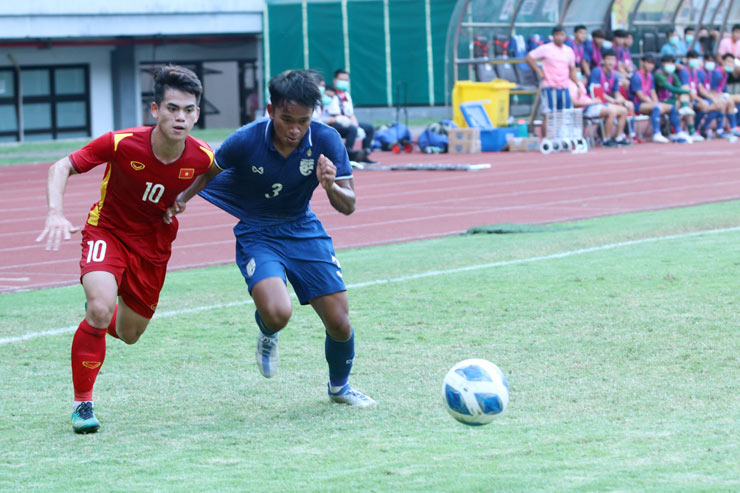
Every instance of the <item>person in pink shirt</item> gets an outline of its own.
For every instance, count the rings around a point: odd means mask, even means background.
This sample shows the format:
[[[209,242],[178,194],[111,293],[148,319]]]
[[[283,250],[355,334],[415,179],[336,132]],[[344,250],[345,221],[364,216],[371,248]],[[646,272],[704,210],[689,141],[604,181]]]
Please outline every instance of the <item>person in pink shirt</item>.
[[[565,44],[566,34],[563,26],[557,26],[552,29],[553,42],[541,45],[528,53],[525,59],[532,69],[538,76],[542,82],[541,85],[544,88],[553,88],[564,89],[568,87],[568,81],[577,82],[575,67],[575,54],[572,48]],[[541,61],[542,69],[537,65],[537,61]]]
[[[731,31],[731,36],[723,38],[720,43],[718,49],[718,54],[721,58],[724,54],[729,53],[736,57],[740,57],[740,24],[734,24]]]

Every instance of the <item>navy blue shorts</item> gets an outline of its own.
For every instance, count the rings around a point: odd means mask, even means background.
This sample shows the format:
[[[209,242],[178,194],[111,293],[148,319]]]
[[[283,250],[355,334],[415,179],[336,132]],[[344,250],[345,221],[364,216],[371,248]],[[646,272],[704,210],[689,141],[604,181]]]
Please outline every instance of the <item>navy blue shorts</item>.
[[[239,223],[234,228],[236,240],[236,262],[244,277],[250,293],[255,285],[262,280],[271,277],[278,277],[290,282],[294,289],[301,305],[305,305],[314,298],[346,290],[342,275],[341,267],[335,255],[333,242],[318,219],[314,217],[269,227],[256,231]]]

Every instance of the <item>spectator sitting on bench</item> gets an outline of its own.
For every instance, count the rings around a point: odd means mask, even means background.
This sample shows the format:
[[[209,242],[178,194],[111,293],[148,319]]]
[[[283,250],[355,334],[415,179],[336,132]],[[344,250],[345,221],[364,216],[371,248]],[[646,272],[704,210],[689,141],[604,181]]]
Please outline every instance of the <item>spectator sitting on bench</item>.
[[[723,110],[724,116],[727,120],[729,124],[729,128],[733,135],[740,135],[736,127],[737,121],[737,109],[734,103],[726,93],[727,82],[729,75],[722,64],[717,64],[715,58],[708,54],[705,57],[705,64],[706,78],[709,79],[709,88],[711,96]],[[718,137],[725,137],[730,134],[725,133],[722,115],[717,118],[717,126],[716,133]],[[729,65],[731,55],[727,53]]]
[[[592,32],[592,41],[587,45],[589,52],[590,69],[586,75],[590,77],[590,71],[594,68],[600,66],[602,59],[602,50],[613,49],[613,43],[611,39],[607,39],[606,33],[601,29],[597,29]]]
[[[720,41],[718,49],[718,56],[721,57],[728,53],[729,53],[736,57],[740,56],[740,24],[736,24],[732,26],[731,32],[731,36],[725,37]]]
[[[701,44],[697,38],[696,40],[696,35],[695,28],[689,26],[684,29],[684,39],[687,49],[687,56],[689,51],[694,51],[701,55],[703,53],[703,49]]]
[[[708,128],[712,121],[717,120],[718,129],[722,129],[722,115],[732,108],[731,101],[711,93],[711,72],[715,70],[716,65],[714,61],[706,61],[710,72],[705,72],[702,67],[698,52],[690,49],[687,55],[687,66],[680,71],[679,75],[682,85],[690,90],[689,96],[696,114],[696,124],[698,132],[703,138],[707,138]],[[730,121],[734,121],[735,116],[732,112]],[[707,58],[713,58],[710,54]]]
[[[654,78],[652,72],[655,67],[655,61],[652,55],[648,54],[642,58],[640,65],[640,69],[633,74],[630,84],[630,92],[632,100],[635,106],[635,111],[640,114],[649,115],[653,130],[653,142],[662,143],[666,143],[670,142],[666,137],[661,134],[660,127],[660,116],[665,114],[669,115],[671,123],[676,130],[680,130],[680,118],[675,106],[663,103],[659,101],[655,88]],[[671,134],[671,140],[678,140],[679,137],[688,138],[688,135],[681,136],[678,134]]]
[[[618,89],[621,82],[621,77],[615,70],[617,62],[616,53],[612,50],[604,50],[602,53],[602,66],[594,68],[588,81],[589,87],[592,85],[600,85],[604,99],[607,104],[623,109],[618,111],[618,115],[624,115],[625,123],[627,115],[634,113],[634,106],[632,102],[625,99]],[[620,127],[616,139],[616,143],[620,145],[627,145],[623,134],[624,126],[623,122],[620,122]]]
[[[629,80],[630,75],[634,72],[634,66],[629,47],[627,47],[628,33],[626,30],[618,29],[614,31],[614,41],[617,63],[615,69],[621,78],[621,82],[625,82]]]
[[[578,81],[574,84],[571,80],[569,86],[572,101],[575,108],[583,108],[583,116],[586,118],[604,118],[604,132],[602,145],[606,147],[616,147],[622,145],[632,145],[624,136],[624,131],[627,120],[627,111],[625,107],[603,102],[597,99],[593,99],[587,95],[585,87],[582,81],[584,77],[578,71]],[[615,119],[617,122],[617,127],[615,132]],[[591,72],[593,77],[595,72]]]
[[[675,59],[672,55],[663,55],[661,59],[661,68],[654,72],[656,90],[660,101],[664,103],[669,104],[677,108],[680,117],[686,121],[690,142],[694,140],[704,140],[696,132],[694,121],[695,112],[690,105],[690,91],[688,87],[683,86],[677,73],[677,67]],[[675,132],[680,133],[680,128],[677,128]]]
[[[329,116],[324,118],[324,122],[336,129],[345,140],[345,144],[351,161],[372,164],[378,164],[369,157],[373,140],[374,128],[370,123],[359,123],[354,113],[352,99],[349,93],[350,81],[348,72],[342,68],[335,71],[333,85],[337,93],[331,102],[325,109]],[[358,137],[359,128],[364,132],[361,151],[353,150],[355,141]]]
[[[667,33],[667,42],[661,47],[660,52],[661,55],[672,55],[675,57],[680,57],[685,56],[688,50],[685,43],[681,39],[676,29],[672,28]]]
[[[577,68],[580,68],[583,73],[590,74],[590,55],[587,46],[588,33],[587,28],[583,25],[577,25],[574,29],[574,39],[571,41],[570,39],[566,39],[565,44],[569,46],[573,49],[575,56],[575,63]]]

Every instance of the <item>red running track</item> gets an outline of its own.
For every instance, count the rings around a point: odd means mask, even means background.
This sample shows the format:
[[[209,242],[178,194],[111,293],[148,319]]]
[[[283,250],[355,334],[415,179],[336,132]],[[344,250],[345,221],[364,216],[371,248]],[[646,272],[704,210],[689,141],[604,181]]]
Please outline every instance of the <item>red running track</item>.
[[[339,249],[376,245],[457,234],[473,226],[497,223],[549,223],[622,213],[685,206],[740,198],[740,167],[735,156],[738,148],[723,140],[689,145],[645,144],[618,150],[598,149],[585,154],[489,153],[468,155],[376,154],[384,165],[411,163],[447,163],[490,164],[492,168],[476,171],[356,171],[357,211],[349,217],[333,211],[320,188],[312,204]],[[55,252],[48,252],[34,240],[43,227],[46,211],[44,190],[48,163],[0,167],[0,212],[0,293],[78,283],[80,247],[79,234]],[[181,217],[180,230],[169,266],[171,270],[234,262],[232,229],[235,219],[196,197]],[[70,178],[65,197],[65,214],[75,224],[82,224],[91,205],[98,198],[103,166],[97,170]]]

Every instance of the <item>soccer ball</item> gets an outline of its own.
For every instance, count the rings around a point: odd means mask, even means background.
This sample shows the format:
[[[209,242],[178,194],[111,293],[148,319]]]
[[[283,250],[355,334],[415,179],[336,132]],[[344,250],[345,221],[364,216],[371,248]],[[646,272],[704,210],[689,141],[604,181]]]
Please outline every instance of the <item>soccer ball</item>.
[[[449,413],[458,421],[469,426],[481,426],[489,423],[506,408],[509,398],[508,384],[505,375],[495,364],[483,359],[467,359],[453,366],[445,376],[442,388],[443,401]]]

